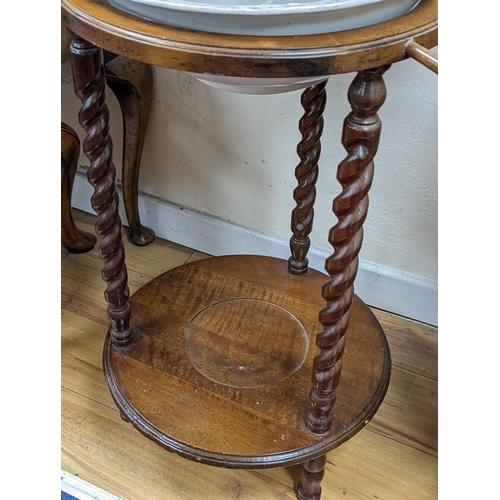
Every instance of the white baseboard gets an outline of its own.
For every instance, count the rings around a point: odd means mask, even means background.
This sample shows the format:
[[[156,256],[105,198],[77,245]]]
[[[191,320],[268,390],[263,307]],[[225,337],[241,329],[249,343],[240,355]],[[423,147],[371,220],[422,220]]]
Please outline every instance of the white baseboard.
[[[121,500],[120,498],[105,491],[92,484],[63,470],[61,470],[61,491],[66,493],[79,500]]]
[[[269,234],[238,225],[230,221],[219,219],[208,214],[181,207],[146,194],[139,193],[139,209],[142,223],[154,230],[157,236],[193,249],[213,255],[244,254],[266,255],[285,259],[289,257],[288,241]],[[438,289],[437,282],[401,271],[364,261],[360,261],[354,292],[368,305],[419,321],[437,326],[438,322]],[[89,213],[94,213],[90,204],[90,198],[94,190],[87,182],[85,175],[77,172],[71,204],[76,208]],[[310,266],[324,273],[324,262],[328,254],[325,250],[311,247],[308,257]],[[120,209],[122,221],[127,222],[122,205]]]

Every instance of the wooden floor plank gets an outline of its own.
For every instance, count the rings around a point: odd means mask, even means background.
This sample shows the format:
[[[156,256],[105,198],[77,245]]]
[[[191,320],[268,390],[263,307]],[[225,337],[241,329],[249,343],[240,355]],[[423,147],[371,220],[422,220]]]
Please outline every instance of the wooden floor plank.
[[[201,465],[169,453],[144,437],[121,419],[117,410],[101,405],[63,389],[62,404],[62,469],[125,499],[183,499],[187,498],[212,500],[227,499],[295,499],[293,488],[298,480],[298,467],[261,471],[236,471]],[[323,500],[331,500],[348,496],[357,499],[381,498],[388,500],[429,500],[437,498],[437,458],[363,429],[356,437],[329,453],[323,484]]]
[[[411,320],[405,319],[388,312],[372,308],[374,314],[382,325],[390,346],[393,364],[397,366],[430,378],[434,380],[438,380],[438,329],[434,327]]]
[[[143,436],[130,425],[122,421],[118,411],[101,405],[67,390],[62,390],[62,469],[126,500],[169,500],[206,499],[291,500],[295,498],[293,488],[271,478],[264,478],[246,471],[215,468],[190,461],[168,452]]]
[[[364,429],[338,448],[328,453],[325,474],[322,484],[322,500],[349,498],[358,500],[365,499],[404,500],[435,500],[437,496],[437,458]],[[289,468],[285,469],[269,469],[258,473],[287,484],[298,480],[298,468]]]
[[[61,351],[62,355],[61,366],[61,380],[63,388],[107,406],[111,408],[115,408],[106,385],[102,369],[102,351],[107,330],[107,326],[100,324],[66,311],[62,311],[61,324],[62,328]]]
[[[374,417],[366,428],[430,454],[436,457],[438,450],[438,431],[437,420],[438,404],[437,395],[438,385],[436,381],[397,367],[393,367],[390,385],[383,403]]]

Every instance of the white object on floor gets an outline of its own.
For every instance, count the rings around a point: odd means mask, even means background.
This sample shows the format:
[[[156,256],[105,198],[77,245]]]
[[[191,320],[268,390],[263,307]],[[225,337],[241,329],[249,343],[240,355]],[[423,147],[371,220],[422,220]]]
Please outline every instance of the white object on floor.
[[[68,472],[61,470],[61,490],[66,493],[80,500],[121,500],[120,498],[107,492],[96,486],[68,473]]]

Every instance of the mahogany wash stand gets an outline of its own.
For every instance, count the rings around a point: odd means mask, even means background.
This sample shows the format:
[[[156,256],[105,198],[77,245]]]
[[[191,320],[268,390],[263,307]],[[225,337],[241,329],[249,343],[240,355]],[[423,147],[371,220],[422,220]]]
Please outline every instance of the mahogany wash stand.
[[[428,49],[437,45],[437,0],[428,0],[407,15],[375,26],[330,34],[289,37],[252,37],[196,32],[148,22],[114,9],[101,0],[62,0],[63,19],[72,34],[71,53],[75,91],[83,103],[78,117],[87,134],[82,148],[90,161],[88,180],[96,188],[91,203],[97,214],[96,228],[102,239],[100,246],[110,325],[104,348],[104,371],[109,390],[124,419],[165,449],[208,465],[247,469],[301,465],[297,495],[300,500],[319,500],[327,452],[342,444],[366,425],[380,406],[389,384],[391,365],[389,349],[383,330],[364,303],[352,293],[361,243],[381,126],[377,113],[385,99],[384,72],[394,63],[411,56],[437,72],[437,60]],[[296,205],[291,217],[290,260],[253,256],[225,256],[206,259],[175,268],[154,279],[129,298],[124,251],[105,95],[106,83],[102,49],[145,63],[190,72],[229,76],[277,78],[323,76],[325,80],[306,89],[300,100],[305,111],[298,125],[302,136],[297,149],[300,160],[295,172],[298,183],[293,195]],[[342,143],[348,153],[337,169],[342,192],[332,203],[338,221],[328,235],[334,252],[324,265],[329,276],[308,268],[307,255],[311,230],[328,75],[357,72],[347,94],[353,111],[345,118]]]

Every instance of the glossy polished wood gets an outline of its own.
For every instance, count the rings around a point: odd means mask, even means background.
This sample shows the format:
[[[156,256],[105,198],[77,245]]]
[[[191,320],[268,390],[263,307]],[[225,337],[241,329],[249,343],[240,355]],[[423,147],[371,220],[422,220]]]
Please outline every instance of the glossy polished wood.
[[[101,238],[99,250],[104,262],[102,276],[107,284],[105,295],[108,305],[108,314],[111,324],[111,333],[114,344],[125,345],[131,341],[129,293],[122,235],[122,224],[118,209],[119,200],[116,188],[116,171],[112,158],[112,142],[109,132],[109,111],[105,101],[105,90],[106,84],[104,62],[102,50],[73,34],[70,53],[75,92],[83,104],[79,113],[79,121],[87,134],[83,144],[83,151],[91,163],[86,176],[95,191],[91,199],[92,207],[97,214],[96,229]]]
[[[406,44],[405,49],[406,54],[422,64],[433,71],[434,73],[438,74],[438,58],[437,54],[431,51],[419,44],[413,41],[411,41]]]
[[[289,259],[289,271],[293,274],[299,275],[305,273],[308,267],[307,253],[310,247],[310,240],[309,235],[313,227],[314,209],[314,204],[316,196],[316,184],[319,170],[318,163],[321,151],[321,144],[320,140],[323,130],[323,115],[327,98],[325,89],[327,81],[326,80],[308,88],[302,93],[301,102],[304,109],[304,113],[299,122],[299,127],[302,137],[296,150],[301,161],[295,170],[295,176],[298,182],[293,194],[296,205],[292,212],[291,221],[292,236],[290,240],[291,257]]]
[[[320,485],[324,475],[324,468],[326,464],[326,454],[316,459],[311,460],[301,465],[300,472],[300,482],[297,489],[297,492],[299,500],[320,500],[322,490]]]
[[[427,48],[437,46],[438,0],[428,0],[408,14],[381,24],[342,32],[294,37],[258,37],[214,34],[187,30],[158,24],[129,15],[107,5],[104,0],[62,0],[62,13],[64,21],[71,30],[85,39],[111,52],[152,64],[179,70],[231,76],[258,77],[271,77],[324,76],[361,70],[394,63],[407,57],[404,48],[407,42],[413,40]]]
[[[302,325],[312,346],[318,329],[317,312],[324,302],[319,291],[327,276],[312,269],[302,276],[290,275],[286,260],[254,256],[228,256],[202,260],[178,267],[152,280],[131,297],[134,342],[125,347],[114,347],[108,335],[104,357],[105,376],[112,396],[124,417],[148,437],[169,450],[203,463],[234,468],[263,468],[296,464],[315,459],[344,442],[366,425],[381,403],[388,387],[390,372],[390,355],[384,334],[375,318],[359,299],[354,300],[353,315],[348,334],[343,372],[332,432],[321,436],[309,432],[306,423],[310,379],[315,350],[304,345],[288,327],[295,324]],[[187,336],[194,323],[201,330],[201,341],[208,362],[236,372],[229,379],[221,380],[217,371],[204,370],[190,355]],[[198,319],[208,311],[214,311],[208,318]],[[279,360],[287,364],[284,371]],[[227,313],[235,306],[235,314]]]
[[[61,244],[71,253],[82,253],[91,250],[95,245],[97,240],[94,234],[82,230],[77,227],[73,219],[71,202],[71,198],[80,152],[80,141],[76,132],[66,124],[62,122],[61,127],[61,166],[62,170],[61,183]]]
[[[376,113],[386,100],[386,89],[382,76],[389,67],[360,71],[349,88],[348,95],[352,110],[344,122],[342,142],[347,152],[346,158],[338,165],[337,178],[342,187],[342,191],[333,201],[333,211],[339,221],[329,232],[329,241],[335,252],[326,260],[325,267],[330,279],[322,286],[322,293],[327,305],[321,309],[319,316],[323,329],[317,336],[316,344],[322,351],[314,358],[313,373],[313,385],[310,396],[311,405],[308,414],[308,427],[312,432],[323,433],[330,431],[334,417],[332,410],[336,402],[338,385],[340,380],[346,336],[351,316],[351,304],[354,292],[354,282],[358,267],[358,256],[363,242],[363,225],[367,217],[368,205],[368,195],[374,175],[374,158],[378,148],[381,130],[381,121]]]

